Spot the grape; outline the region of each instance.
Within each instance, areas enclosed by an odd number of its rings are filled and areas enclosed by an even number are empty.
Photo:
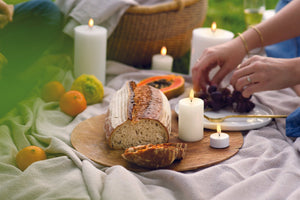
[[[210,95],[212,100],[216,102],[222,102],[222,93],[219,91],[214,91],[216,92],[212,92]]]
[[[207,99],[203,99],[204,103],[204,108],[206,109],[210,107],[211,105],[210,106],[210,101]]]
[[[209,97],[210,96],[206,93],[200,93],[198,97],[204,100],[204,99],[208,99]]]
[[[210,85],[208,88],[208,93],[211,94],[213,92],[217,91],[217,86],[213,85]]]
[[[238,102],[243,100],[243,98],[241,92],[234,90],[232,94],[233,103],[234,102]]]
[[[231,92],[228,88],[222,88],[221,91],[222,95],[227,96],[228,96],[232,93]]]
[[[227,96],[225,101],[228,106],[232,106],[233,102],[232,96]]]
[[[212,85],[207,88],[207,91],[203,91],[199,93],[196,95],[204,101],[204,108],[206,109],[208,108],[214,110],[212,111],[217,111],[224,108],[228,107],[232,108],[234,112],[245,113],[250,112],[255,107],[254,103],[250,101],[251,97],[251,95],[248,99],[243,97],[241,92],[234,90],[231,93],[231,90],[227,88],[218,88]]]
[[[212,101],[211,103],[211,107],[213,111],[217,111],[221,109],[223,107],[221,103],[220,102]]]

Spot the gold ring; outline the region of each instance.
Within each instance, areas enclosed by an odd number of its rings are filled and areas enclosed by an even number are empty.
[[[240,69],[241,68],[241,64],[240,63],[237,67],[237,69]]]
[[[249,75],[247,77],[248,82],[251,83],[252,81]]]

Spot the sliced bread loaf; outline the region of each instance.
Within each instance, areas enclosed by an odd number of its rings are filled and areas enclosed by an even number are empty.
[[[115,93],[111,101],[106,115],[105,126],[106,138],[109,146],[114,149],[125,149],[133,146],[149,144],[150,143],[155,144],[168,142],[171,129],[171,109],[167,98],[159,89],[146,85],[137,87],[135,81],[130,81],[125,83],[123,87]]]

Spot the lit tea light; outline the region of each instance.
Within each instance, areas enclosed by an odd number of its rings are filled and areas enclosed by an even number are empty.
[[[167,55],[167,49],[164,45],[161,49],[161,50],[160,54],[155,54],[152,58],[152,69],[154,70],[171,71],[172,71],[173,61],[173,57],[169,55]]]
[[[222,133],[221,130],[221,125],[219,124],[217,124],[217,133],[214,133],[210,135],[210,146],[214,148],[225,148],[229,146],[229,135],[226,133]]]
[[[189,98],[185,98],[180,100],[179,102],[178,123],[178,131],[179,139],[180,139],[187,142],[193,142],[201,140],[203,137],[203,122],[204,104],[203,100],[199,98],[195,98],[194,96],[194,92],[192,89],[189,96]]]

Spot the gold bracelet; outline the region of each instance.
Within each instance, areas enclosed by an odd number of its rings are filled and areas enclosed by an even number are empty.
[[[247,43],[244,37],[241,33],[237,33],[241,39],[244,45],[246,52],[246,53],[248,56],[249,58],[249,51]]]
[[[264,46],[264,42],[262,34],[260,30],[255,26],[250,26],[250,28],[254,29],[257,33],[259,36],[261,43],[261,51],[262,51]]]

